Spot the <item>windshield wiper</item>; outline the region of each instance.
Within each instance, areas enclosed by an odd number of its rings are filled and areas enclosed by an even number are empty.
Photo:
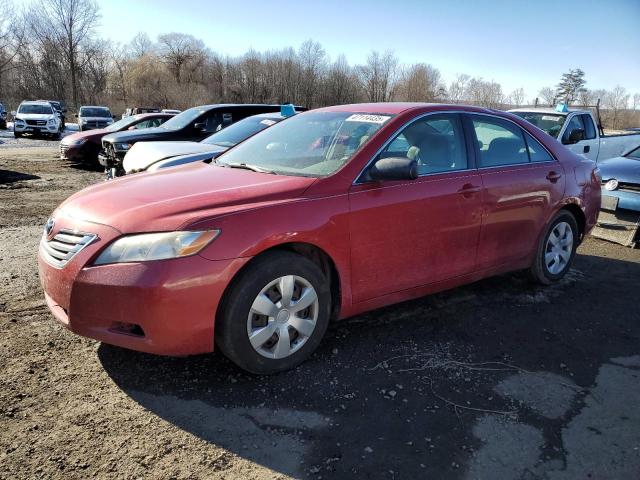
[[[219,165],[226,166],[230,168],[235,168],[248,170],[261,173],[274,173],[272,171],[258,167],[253,165],[249,165],[245,163],[218,163]]]

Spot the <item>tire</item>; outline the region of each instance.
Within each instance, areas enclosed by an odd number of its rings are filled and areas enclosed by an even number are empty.
[[[327,329],[331,310],[331,296],[328,281],[318,266],[303,256],[290,252],[279,251],[267,253],[258,258],[233,281],[221,305],[216,324],[216,343],[224,355],[241,368],[253,374],[272,374],[293,368],[308,358],[318,347]],[[287,291],[287,285],[293,285],[293,303],[282,301],[282,291]],[[297,302],[305,295],[304,305],[313,299],[314,291],[317,299],[303,310],[295,310]],[[269,315],[259,315],[253,306],[258,304],[258,296],[263,300],[259,304]],[[253,345],[249,338],[250,327],[254,335]]]
[[[575,217],[569,211],[561,210],[552,219],[538,246],[535,259],[530,269],[530,274],[533,280],[544,285],[549,285],[562,279],[569,270],[574,259],[577,246],[579,242],[579,232]]]
[[[23,134],[14,131],[14,138],[20,138],[22,135]]]

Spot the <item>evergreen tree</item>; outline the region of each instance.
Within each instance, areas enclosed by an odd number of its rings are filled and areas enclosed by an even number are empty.
[[[557,86],[557,95],[559,99],[569,105],[577,99],[579,94],[586,91],[585,87],[586,81],[584,78],[585,73],[580,69],[572,69],[568,72],[563,74],[560,82]]]

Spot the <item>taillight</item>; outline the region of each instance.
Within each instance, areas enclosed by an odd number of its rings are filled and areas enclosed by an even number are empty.
[[[593,182],[598,183],[598,184],[602,182],[602,177],[600,169],[597,167],[595,167],[592,171],[592,176],[591,174],[592,180]]]

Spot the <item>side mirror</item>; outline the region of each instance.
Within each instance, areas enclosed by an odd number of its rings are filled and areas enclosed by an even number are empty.
[[[15,117],[17,112],[15,111],[11,111],[11,115],[14,117]]]
[[[571,130],[566,138],[565,144],[575,144],[585,139],[585,133],[584,129],[577,128],[573,128],[575,129]]]
[[[63,113],[67,113],[68,109],[67,111],[67,108],[63,108],[62,111]]]
[[[417,161],[404,157],[390,157],[380,159],[373,165],[369,171],[369,177],[373,180],[413,180],[419,177],[418,176]]]
[[[194,124],[193,127],[195,130],[199,130],[201,131],[205,129],[205,123],[203,122],[198,122]]]
[[[73,117],[78,118],[78,114],[77,113],[73,115],[75,116]]]

